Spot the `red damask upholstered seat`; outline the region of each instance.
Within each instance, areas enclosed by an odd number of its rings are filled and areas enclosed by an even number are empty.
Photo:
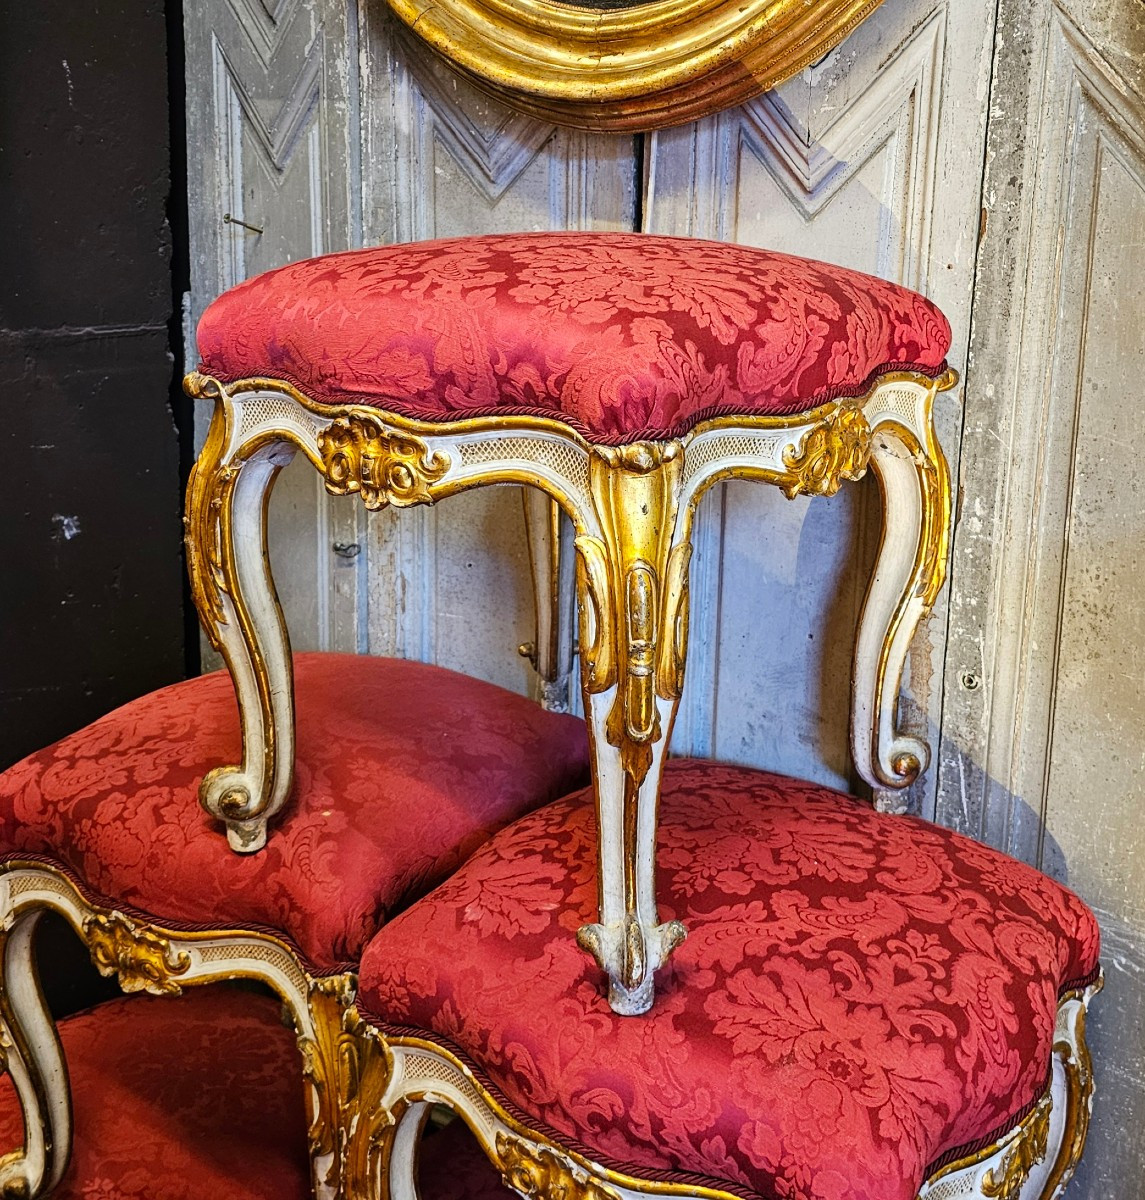
[[[224,672],[190,680],[142,697],[0,774],[0,849],[10,856],[45,855],[71,869],[91,901],[138,913],[170,928],[266,928],[286,935],[316,969],[329,969],[353,960],[388,915],[444,878],[500,826],[582,784],[589,778],[584,723],[573,717],[545,712],[524,697],[439,667],[363,656],[300,654],[295,660],[298,749],[294,793],[270,845],[256,855],[236,856],[195,801],[197,784],[207,769],[240,758],[240,737],[232,682]]]
[[[659,900],[662,919],[682,918],[690,934],[661,973],[656,1003],[645,1017],[618,1017],[607,1007],[597,967],[569,936],[595,912],[595,814],[589,792],[557,802],[502,831],[455,875],[389,925],[368,946],[362,963],[360,1006],[392,1033],[419,1031],[458,1053],[519,1120],[589,1159],[643,1177],[707,1183],[738,1195],[805,1200],[910,1200],[937,1167],[989,1144],[1021,1119],[1046,1090],[1059,994],[1096,978],[1100,935],[1092,914],[1073,893],[1031,868],[946,829],[911,818],[887,816],[830,789],[741,768],[681,759],[666,767],[659,838]]]
[[[317,402],[366,404],[431,422],[498,412],[558,417],[593,442],[605,444],[680,436],[702,419],[723,415],[776,415],[804,411],[830,399],[863,394],[876,376],[900,368],[938,375],[950,344],[950,327],[934,304],[901,286],[842,268],[750,247],[634,234],[540,233],[466,238],[352,251],[299,262],[250,279],[222,295],[205,312],[197,332],[203,372],[226,382],[258,376],[286,380]]]
[[[136,998],[115,1000],[61,1022],[59,1032],[67,1060],[73,1098],[75,1132],[70,1166],[53,1200],[309,1200],[311,1191],[300,1063],[295,1036],[282,1022],[280,1005],[263,995],[221,987],[190,990],[178,999]],[[509,1200],[513,1197],[461,1121],[429,1135],[420,1178],[422,1200]],[[20,1109],[9,1077],[0,1077],[0,1155],[19,1145],[23,1136]]]
[[[305,1200],[311,1195],[302,1084],[295,1035],[282,1024],[279,1005],[265,996],[218,987],[193,991],[177,999],[135,998],[114,1000],[59,1024],[70,1077],[75,1125],[72,1160],[61,1184],[50,1194],[56,1200]],[[7,1075],[0,1082],[0,1154],[19,1146],[23,1138],[20,1108]]]

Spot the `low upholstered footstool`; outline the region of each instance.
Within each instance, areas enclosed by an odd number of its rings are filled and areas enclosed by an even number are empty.
[[[595,814],[590,791],[525,816],[499,834],[452,877],[384,928],[366,947],[358,1007],[385,1037],[395,1076],[374,1133],[397,1140],[427,1098],[451,1104],[480,1134],[489,1155],[526,1196],[583,1195],[599,1200],[644,1193],[795,1200],[883,1200],[1052,1197],[1072,1173],[1084,1142],[1092,1090],[1083,1013],[1099,982],[1099,932],[1092,914],[1073,893],[1024,864],[948,830],[912,818],[888,816],[827,788],[742,768],[680,759],[665,767],[659,847],[660,910],[690,927],[646,1016],[622,1018],[609,1011],[601,971],[567,936],[595,905]]]
[[[73,1094],[75,1130],[70,1164],[53,1194],[53,1200],[310,1200],[304,1097],[297,1085],[297,1052],[294,1034],[282,1023],[280,1006],[265,995],[216,987],[197,990],[171,1002],[152,998],[115,1000],[61,1022],[59,1029]],[[512,1200],[513,1196],[461,1121],[427,1135],[421,1157],[419,1200]],[[7,1080],[0,1080],[0,1155],[22,1143],[20,1102]]]
[[[242,282],[207,307],[198,329],[200,368],[186,379],[187,391],[215,406],[211,431],[191,478],[188,497],[188,554],[194,599],[205,628],[232,668],[244,718],[243,759],[225,761],[202,782],[201,802],[224,820],[236,850],[259,847],[290,788],[294,733],[288,643],[265,552],[267,496],[281,467],[298,453],[315,465],[333,495],[358,495],[369,509],[427,504],[476,486],[530,484],[567,513],[576,531],[581,676],[600,806],[599,903],[578,934],[610,978],[610,1001],[617,1012],[640,1013],[653,1004],[654,974],[685,934],[680,924],[656,916],[653,854],[660,772],[685,673],[693,514],[708,488],[731,477],[770,483],[789,495],[827,495],[872,468],[881,485],[885,529],[857,637],[852,684],[852,757],[857,771],[884,801],[925,770],[929,747],[896,724],[899,686],[911,635],[938,595],[947,566],[950,479],[932,418],[936,396],[957,381],[946,364],[951,328],[934,304],[911,290],[858,272],[747,246],[630,234],[569,232],[472,237],[366,249],[297,262]]]
[[[117,999],[59,1023],[74,1104],[74,1136],[70,1162],[52,1200],[306,1200],[310,1193],[303,1095],[298,1087],[295,1036],[282,1024],[280,1005],[263,995],[219,987],[202,989],[170,1002],[151,998]],[[22,1145],[21,1106],[8,1080],[0,1078],[0,1154]]]
[[[300,729],[295,790],[272,844],[256,855],[233,855],[214,820],[194,802],[195,784],[207,768],[234,755],[241,743],[231,680],[223,672],[177,684],[133,702],[0,774],[0,958],[0,1034],[13,1042],[7,1057],[32,1129],[45,1131],[46,1142],[29,1139],[26,1157],[0,1162],[0,1190],[56,1179],[67,1140],[67,1102],[54,1035],[40,998],[32,958],[36,921],[47,908],[61,913],[88,946],[98,967],[128,990],[174,995],[190,984],[243,976],[266,982],[287,1002],[303,1044],[295,1080],[306,1070],[312,1119],[323,1135],[314,1142],[319,1194],[338,1188],[343,1111],[340,1083],[342,1019],[354,989],[352,966],[383,921],[445,877],[498,828],[588,779],[584,722],[543,710],[525,698],[441,668],[356,655],[299,655],[295,664]]]

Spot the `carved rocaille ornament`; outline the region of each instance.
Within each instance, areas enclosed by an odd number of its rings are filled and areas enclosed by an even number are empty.
[[[424,441],[410,434],[396,433],[374,415],[354,413],[338,419],[318,435],[318,448],[322,458],[326,487],[333,496],[359,493],[368,509],[377,510],[389,505],[403,507],[432,502],[431,487],[445,475],[449,467],[449,457],[430,450]]]
[[[175,950],[167,939],[117,912],[105,914],[94,914],[83,922],[82,933],[94,964],[103,976],[117,976],[121,988],[128,993],[142,991],[157,995],[179,995],[182,989],[176,978],[188,972],[191,958],[184,952]]]
[[[392,1054],[381,1035],[362,1020],[353,1004],[353,979],[347,975],[314,980],[310,994],[310,1010],[315,1032],[314,1039],[299,1037],[304,1073],[313,1088],[309,1137],[312,1158],[329,1162],[324,1180],[339,1196],[352,1197],[372,1195],[371,1186],[393,1119],[381,1102],[393,1070]]]
[[[844,480],[859,480],[866,472],[871,450],[871,429],[865,413],[860,406],[843,403],[808,432],[798,448],[789,448],[784,454],[784,462],[791,477],[779,484],[789,499],[801,494],[830,496],[836,493]]]
[[[1020,1200],[1022,1188],[1035,1166],[1045,1159],[1048,1151],[1052,1101],[1048,1092],[1026,1120],[1020,1133],[1007,1153],[997,1175],[993,1168],[986,1173],[981,1182],[982,1194],[990,1200]]]
[[[590,1177],[567,1159],[551,1150],[498,1131],[495,1145],[503,1180],[507,1186],[530,1200],[619,1200],[618,1193]]]
[[[585,535],[576,539],[581,575],[582,609],[581,652],[587,691],[593,695],[620,684],[608,725],[608,741],[623,751],[625,769],[638,787],[651,763],[651,746],[661,735],[655,697],[678,699],[682,688],[687,636],[687,593],[690,541],[671,547],[677,519],[684,457],[681,442],[631,444],[617,448],[595,447],[590,462],[590,485],[603,538]]]

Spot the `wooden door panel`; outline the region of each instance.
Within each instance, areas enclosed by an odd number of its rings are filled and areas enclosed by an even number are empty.
[[[366,71],[364,114],[366,240],[373,243],[523,230],[577,228],[632,229],[636,205],[634,141],[630,136],[591,134],[556,127],[513,111],[463,80],[383,12],[380,5],[363,10]],[[531,685],[531,673],[516,647],[533,638],[533,605],[519,489],[498,487],[455,497],[433,508],[372,515],[369,522],[369,649],[375,653],[393,653],[430,660],[523,691]]]
[[[212,298],[246,277],[293,260],[346,247],[356,242],[357,131],[353,128],[358,82],[344,6],[317,0],[235,0],[234,4],[216,1],[186,6],[189,172],[192,267],[191,318],[195,321]],[[314,469],[299,461],[286,469],[275,490],[270,513],[271,554],[295,649],[357,649],[363,559],[335,551],[361,543],[360,517],[353,504],[328,498]],[[204,437],[210,410],[203,404],[195,416],[199,436]],[[204,663],[217,666],[217,658],[204,643]]]
[[[748,105],[685,129],[665,131],[652,138],[646,228],[764,245],[881,274],[925,291],[944,307],[956,332],[952,361],[962,366],[968,336],[980,179],[993,7],[987,0],[957,5],[888,0],[844,45],[806,73]],[[738,484],[710,494],[700,515],[693,592],[693,640],[675,748],[774,768],[836,784],[848,785],[848,682],[854,632],[878,533],[877,490],[869,482],[828,501],[787,501],[770,489]],[[945,609],[943,600],[912,650],[904,711],[905,724],[933,741],[939,726]],[[956,467],[960,418],[956,398],[946,395],[938,411],[940,438]],[[936,773],[931,770],[913,790],[912,807],[932,812]]]
[[[1145,436],[1133,399],[1145,362],[1140,330],[1145,294],[1145,9],[1129,0],[1077,3],[1002,6],[985,186],[983,243],[976,292],[972,367],[967,386],[962,478],[963,514],[956,533],[937,817],[1046,869],[1072,886],[1097,910],[1103,930],[1107,984],[1090,1020],[1099,1094],[1086,1158],[1069,1194],[1080,1199],[1133,1194],[1145,1168],[1145,1143],[1124,1133],[1145,1123],[1145,1009],[1139,981],[1145,972],[1145,850],[1139,811],[1145,792],[1145,620],[1140,579],[1145,550],[1145,492],[1138,477]]]

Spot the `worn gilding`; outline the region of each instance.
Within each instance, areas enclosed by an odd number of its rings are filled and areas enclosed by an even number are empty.
[[[121,988],[126,992],[146,991],[158,995],[176,995],[182,992],[178,977],[187,973],[191,958],[184,952],[173,949],[169,941],[144,925],[139,925],[115,911],[108,913],[94,913],[85,920],[82,927],[82,935],[89,949],[93,963],[104,976],[117,976]]]
[[[831,50],[877,7],[882,0],[746,0],[660,0],[608,9],[542,0],[388,0],[401,20],[476,82],[511,105],[557,123],[600,130],[651,129],[685,123],[739,104],[793,75]]]

